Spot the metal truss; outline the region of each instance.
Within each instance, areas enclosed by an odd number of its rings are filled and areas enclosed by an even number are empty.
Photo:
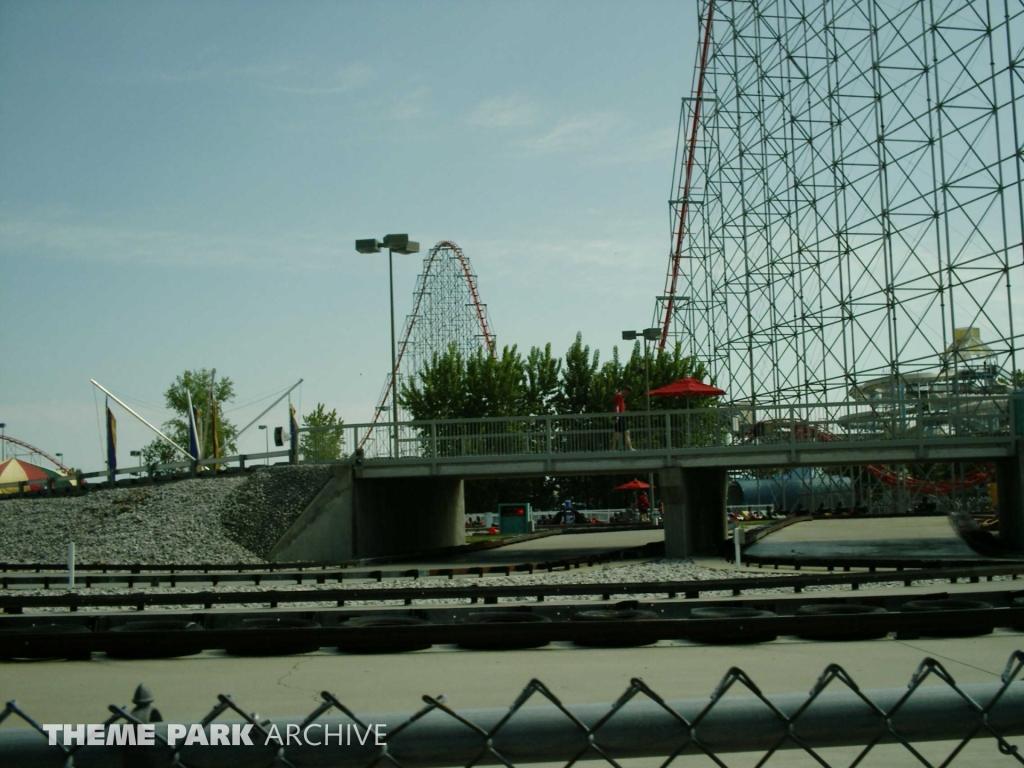
[[[477,277],[468,258],[459,246],[451,241],[441,241],[426,255],[413,295],[413,310],[407,317],[397,352],[398,381],[415,377],[436,353],[444,353],[453,345],[465,356],[473,355],[480,347],[493,357],[496,353],[496,339],[490,323],[486,306],[480,299]],[[373,419],[374,425],[391,410],[392,377],[389,371]],[[372,435],[372,428],[360,443],[361,448]]]
[[[693,98],[684,100],[680,122],[682,151],[670,203],[673,238],[665,293],[655,305],[655,319],[665,327],[665,342],[676,342],[705,361],[715,379],[737,402],[778,403],[829,399],[926,398],[929,393],[999,393],[1020,364],[1024,271],[1024,101],[1024,4],[1017,0],[740,0],[703,0],[698,7],[701,35]]]
[[[413,311],[407,318],[400,348],[400,377],[410,378],[416,376],[435,353],[443,353],[453,345],[465,356],[473,355],[481,348],[493,356],[496,350],[496,340],[487,314],[486,305],[480,301],[477,279],[467,256],[453,241],[442,241],[431,250],[425,259],[413,296]]]

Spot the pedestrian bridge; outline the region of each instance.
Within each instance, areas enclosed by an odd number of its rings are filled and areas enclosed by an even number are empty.
[[[301,429],[308,436],[301,460],[311,462],[338,460],[342,452],[354,458],[357,476],[367,478],[442,476],[465,478],[644,473],[675,466],[738,469],[835,465],[920,463],[996,459],[1015,455],[1013,398],[1004,395],[993,397],[936,398],[929,401],[863,401],[769,406],[731,405],[713,408],[628,413],[628,424],[634,450],[625,450],[622,439],[612,451],[612,414],[584,414],[360,424]],[[1017,398],[1019,410],[1024,417],[1024,398]]]
[[[338,475],[288,531],[271,554],[272,559],[344,559],[459,545],[464,535],[463,483],[466,479],[565,475],[658,473],[659,494],[665,506],[666,553],[670,558],[715,552],[725,537],[728,470],[836,465],[880,465],[974,461],[995,463],[1001,536],[1024,551],[1024,448],[1024,397],[1001,395],[894,401],[875,400],[766,406],[740,404],[627,414],[633,450],[612,450],[613,413],[583,414],[343,425],[300,429],[299,458],[306,463],[336,462]]]

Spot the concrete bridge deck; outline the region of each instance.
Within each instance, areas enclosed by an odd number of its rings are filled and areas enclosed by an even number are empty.
[[[743,404],[630,414],[628,420],[634,450],[612,450],[612,414],[579,414],[345,425],[303,429],[303,461],[338,461],[338,445],[352,451],[334,489],[327,518],[319,512],[301,518],[270,556],[280,559],[301,558],[363,557],[453,545],[462,536],[463,481],[480,478],[658,473],[665,514],[666,555],[674,558],[716,552],[725,537],[726,487],[730,470],[835,466],[992,462],[996,470],[1001,537],[1024,552],[1024,426],[1017,425],[1015,396],[946,397],[941,401],[857,401],[764,406]],[[349,532],[347,544],[338,537],[338,526]]]
[[[846,442],[774,444],[730,444],[626,451],[596,450],[587,453],[493,454],[448,457],[431,455],[369,458],[356,464],[356,477],[371,479],[410,477],[455,477],[469,479],[607,474],[641,474],[673,467],[700,468],[720,468],[734,470],[784,467],[788,468],[874,464],[937,463],[956,461],[985,461],[1012,456],[1015,452],[1014,440],[1008,437],[983,437],[918,440],[867,440]]]

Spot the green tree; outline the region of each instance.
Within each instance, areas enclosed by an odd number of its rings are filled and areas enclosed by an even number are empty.
[[[416,420],[453,419],[523,415],[527,398],[526,363],[515,347],[505,347],[500,357],[495,359],[481,349],[466,358],[453,344],[446,352],[434,354],[415,378],[403,382],[399,395],[399,402]]]
[[[416,377],[402,382],[398,394],[399,402],[410,414],[414,420],[449,419],[464,418],[468,398],[466,388],[466,366],[464,358],[454,344],[444,353],[435,352]]]
[[[563,360],[551,357],[551,344],[547,343],[543,350],[533,346],[525,361],[524,400],[521,407],[526,413],[536,415],[554,413],[558,395],[560,390],[560,374]]]
[[[213,396],[217,409],[217,422],[216,429],[220,455],[233,455],[237,450],[236,443],[237,427],[223,416],[223,405],[234,400],[235,394],[232,380],[227,377],[218,377],[214,384],[214,372],[204,368],[185,372],[177,377],[164,394],[166,406],[177,415],[162,424],[162,431],[172,440],[187,451],[189,442],[188,413],[188,396],[191,395],[193,405],[200,411],[202,452],[204,458],[212,457],[214,449],[213,430],[210,421],[211,405],[209,401],[213,382]],[[184,460],[184,456],[158,438],[142,448],[145,463],[165,463]]]
[[[464,402],[465,418],[524,416],[524,406],[526,390],[525,377],[525,362],[516,347],[504,347],[500,356],[496,359],[480,348],[466,360],[465,377],[466,396]]]
[[[344,445],[344,435],[341,429],[301,433],[299,444],[299,450],[303,461],[336,461],[340,459]],[[322,427],[337,426],[343,424],[343,420],[339,419],[335,408],[327,412],[324,403],[317,403],[316,408],[311,412],[302,416],[302,423],[304,427]]]
[[[554,399],[554,406],[559,413],[581,413],[605,410],[601,408],[595,408],[592,389],[598,374],[600,354],[596,350],[592,357],[590,347],[583,345],[581,333],[577,333],[575,340],[565,355],[561,378],[561,387]],[[611,410],[609,404],[606,410]]]

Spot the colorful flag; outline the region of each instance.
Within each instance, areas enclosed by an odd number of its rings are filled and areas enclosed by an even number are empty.
[[[296,419],[296,411],[294,407],[289,404],[290,418],[290,461],[296,464],[298,457],[298,425]]]
[[[107,460],[108,470],[113,471],[117,469],[116,448],[117,439],[116,428],[116,420],[109,406],[109,397],[106,401],[107,450]]]
[[[220,458],[218,433],[217,430],[218,423],[217,412],[217,404],[215,400],[211,400],[211,416],[210,414],[212,436],[213,458]]]
[[[189,423],[189,453],[194,460],[202,459],[199,445],[197,424],[199,417],[199,411],[193,406],[190,393],[186,389]]]

